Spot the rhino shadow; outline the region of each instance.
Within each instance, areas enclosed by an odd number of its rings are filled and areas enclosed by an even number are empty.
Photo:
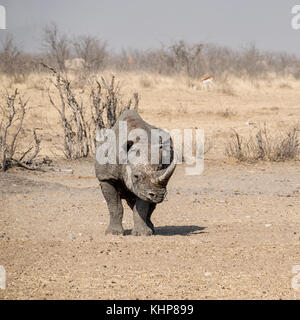
[[[203,227],[192,225],[190,226],[167,226],[155,227],[155,234],[153,235],[169,236],[180,235],[184,236],[206,233],[202,231],[207,227]]]

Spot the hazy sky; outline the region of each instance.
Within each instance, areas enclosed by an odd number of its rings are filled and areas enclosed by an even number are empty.
[[[17,42],[27,51],[36,51],[41,49],[42,30],[44,25],[55,22],[62,31],[72,36],[82,34],[91,34],[108,41],[109,47],[114,50],[130,47],[137,48],[143,48],[158,47],[161,42],[168,43],[174,40],[183,39],[189,42],[207,42],[226,45],[237,49],[254,41],[259,49],[277,51],[286,51],[300,56],[300,30],[296,31],[291,28],[291,9],[298,1],[286,0],[162,0],[44,0],[0,0],[0,4],[6,7],[7,15],[7,30],[0,30],[0,40],[8,33],[12,34]]]

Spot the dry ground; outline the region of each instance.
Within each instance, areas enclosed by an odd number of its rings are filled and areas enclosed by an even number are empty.
[[[253,83],[233,81],[224,85],[220,83],[212,92],[194,91],[189,80],[182,78],[166,78],[149,75],[121,74],[125,92],[139,91],[141,95],[141,115],[150,123],[170,129],[177,128],[204,128],[207,139],[212,142],[213,148],[206,156],[204,173],[200,176],[186,176],[182,165],[178,166],[175,175],[171,180],[167,200],[158,206],[153,216],[157,235],[150,237],[131,237],[132,219],[130,211],[126,206],[124,223],[128,236],[103,236],[109,216],[94,173],[92,160],[66,162],[61,159],[61,152],[55,147],[62,139],[56,111],[50,107],[44,88],[46,82],[34,77],[27,83],[20,86],[20,90],[31,97],[30,125],[42,126],[43,147],[42,154],[56,157],[55,168],[72,168],[74,172],[52,171],[41,173],[14,169],[0,176],[0,265],[5,266],[7,274],[7,290],[0,290],[0,299],[50,299],[81,298],[112,299],[118,298],[131,299],[291,299],[300,298],[300,293],[291,287],[293,265],[300,265],[300,218],[299,214],[300,190],[299,162],[265,163],[243,165],[224,159],[224,146],[232,127],[243,133],[248,133],[247,119],[257,123],[267,120],[270,128],[279,131],[298,121],[300,114],[300,83],[290,79],[263,81]]]

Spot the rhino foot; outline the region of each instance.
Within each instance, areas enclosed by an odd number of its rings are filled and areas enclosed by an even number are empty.
[[[147,221],[147,226],[152,230],[153,234],[155,233],[154,226],[152,222],[151,221]]]
[[[111,225],[106,229],[105,234],[107,235],[111,234],[112,235],[124,235],[124,230],[122,226],[111,226]]]
[[[135,236],[149,236],[153,234],[155,232],[152,229],[146,226],[142,226],[144,227],[134,227],[131,234]]]

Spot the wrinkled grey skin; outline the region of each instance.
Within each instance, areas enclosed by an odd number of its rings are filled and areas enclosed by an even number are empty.
[[[173,148],[171,145],[171,164],[160,164],[154,165],[147,163],[133,165],[129,162],[126,164],[119,164],[117,150],[117,164],[100,164],[95,160],[95,168],[96,176],[99,180],[102,192],[107,203],[110,216],[110,222],[105,234],[124,235],[124,230],[122,226],[123,210],[121,199],[125,199],[130,208],[133,210],[134,227],[132,231],[132,235],[144,235],[146,236],[154,234],[154,227],[151,221],[151,216],[157,204],[163,201],[166,194],[166,187],[168,182],[176,167],[174,156]],[[112,129],[115,131],[117,139],[117,147],[119,144],[118,134],[119,130],[119,121],[127,121],[127,128],[128,134],[132,129],[141,128],[147,131],[149,143],[147,147],[150,148],[150,130],[155,127],[148,124],[133,110],[128,110],[123,112]],[[126,143],[126,153],[134,152],[135,146],[131,141]]]

